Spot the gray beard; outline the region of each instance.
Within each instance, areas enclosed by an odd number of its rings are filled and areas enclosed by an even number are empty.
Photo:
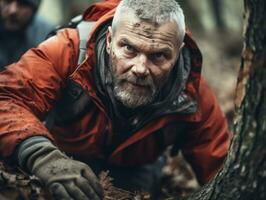
[[[153,102],[157,95],[159,90],[158,90],[151,77],[148,77],[144,79],[139,79],[135,77],[126,74],[120,76],[124,76],[119,79],[113,69],[112,64],[109,69],[112,85],[114,97],[124,105],[125,107],[130,108],[135,108],[147,105]],[[123,87],[123,83],[128,84],[128,79],[132,82],[147,86],[146,91],[147,92],[140,92],[139,90],[132,88],[133,87],[127,88]]]
[[[148,95],[141,95],[136,92],[132,91],[129,91],[125,89],[121,88],[119,84],[115,84],[117,85],[114,85],[114,90],[113,88],[115,98],[120,101],[123,105],[129,108],[136,108],[138,107],[147,105],[153,102],[154,98],[155,100],[156,93],[154,90]]]

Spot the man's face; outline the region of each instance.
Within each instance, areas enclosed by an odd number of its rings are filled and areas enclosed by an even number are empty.
[[[113,81],[113,88],[115,97],[125,105],[126,107],[133,108],[146,105],[152,102],[160,90],[166,82],[178,58],[181,44],[178,41],[178,25],[174,22],[167,22],[161,25],[152,24],[139,19],[133,14],[128,13],[120,17],[122,19],[117,23],[114,33],[109,26],[109,32],[107,36],[107,52],[108,52],[111,64],[111,70]]]
[[[22,29],[28,24],[32,17],[34,13],[34,9],[25,1],[9,0],[0,0],[0,12],[4,27],[7,31],[18,31]]]

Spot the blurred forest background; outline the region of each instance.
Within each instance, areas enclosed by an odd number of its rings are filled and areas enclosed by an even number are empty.
[[[240,64],[240,57],[242,46],[242,34],[243,2],[239,0],[235,1],[227,0],[178,0],[185,13],[187,27],[191,30],[203,54],[203,74],[215,92],[223,110],[231,122],[232,120],[234,105],[233,101],[238,71]],[[91,4],[100,1],[90,0],[44,0],[38,13],[42,16],[47,19],[55,25],[65,24],[72,18],[77,15],[82,13]]]

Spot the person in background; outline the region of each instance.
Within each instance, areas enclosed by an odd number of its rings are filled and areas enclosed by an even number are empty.
[[[103,190],[95,174],[103,170],[109,170],[115,186],[134,191],[141,190],[155,194],[160,178],[162,166],[165,162],[162,155],[171,145],[173,156],[180,150],[195,171],[198,180],[202,185],[215,176],[221,168],[228,151],[230,140],[226,118],[222,112],[213,93],[201,75],[202,61],[201,53],[191,35],[186,29],[183,12],[176,0],[107,0],[90,6],[83,16],[83,21],[95,21],[93,27],[85,39],[79,36],[78,29],[66,28],[22,56],[18,62],[9,66],[0,73],[0,158],[38,177],[49,190],[55,199],[91,199],[98,200],[102,198]],[[54,120],[47,129],[42,121],[53,112]],[[79,45],[85,43],[86,57],[80,63],[80,52]]]
[[[42,0],[0,0],[0,71],[6,66],[18,60],[22,54],[26,52],[29,48],[35,47],[46,38],[47,34],[53,29],[53,26],[36,14]]]

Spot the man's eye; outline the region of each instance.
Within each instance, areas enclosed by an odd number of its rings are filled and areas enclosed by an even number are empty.
[[[164,53],[155,53],[153,54],[152,55],[152,59],[156,61],[163,61],[166,57]]]
[[[135,51],[135,50],[132,46],[128,45],[125,45],[124,48],[127,53],[134,53]]]

